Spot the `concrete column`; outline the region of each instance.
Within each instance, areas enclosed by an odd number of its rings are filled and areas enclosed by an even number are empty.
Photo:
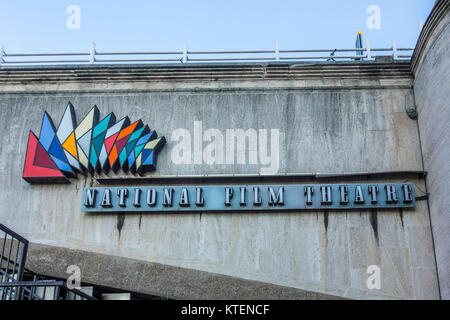
[[[424,168],[428,172],[427,181],[427,187],[429,194],[429,205],[441,295],[442,299],[450,299],[450,171],[450,106],[448,97],[450,78],[450,61],[449,57],[450,47],[450,16],[449,12],[450,2],[445,0],[438,0],[435,5],[422,31],[412,59],[412,71],[415,77],[414,86],[414,94],[419,116],[418,117]]]

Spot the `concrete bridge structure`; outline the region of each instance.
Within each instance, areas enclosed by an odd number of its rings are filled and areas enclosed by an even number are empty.
[[[27,264],[28,269],[64,279],[68,265],[80,266],[83,282],[177,299],[450,299],[450,194],[450,112],[448,103],[450,58],[449,1],[438,1],[424,27],[411,62],[380,58],[375,61],[264,63],[181,64],[159,65],[104,65],[0,68],[0,222],[31,240]],[[189,184],[274,183],[369,183],[373,182],[414,183],[417,203],[414,209],[235,213],[116,213],[94,214],[81,212],[83,188],[104,185]],[[128,173],[83,175],[67,184],[30,184],[21,179],[29,130],[38,134],[44,110],[59,122],[69,101],[74,105],[79,121],[96,104],[102,118],[113,111],[119,120],[128,115],[132,121],[141,119],[168,140],[159,154],[156,171],[139,178]],[[244,162],[226,162],[229,144],[223,146],[224,160],[210,163],[194,150],[200,145],[203,151],[209,142],[204,133],[211,129],[225,137],[228,129],[254,130],[260,143],[262,129],[269,133],[265,143],[257,144],[256,161],[250,161],[253,146],[246,145]],[[174,150],[182,140],[175,132],[188,132],[192,153],[188,160],[177,160]],[[382,286],[378,289],[367,288],[368,268],[372,265],[380,266]],[[264,162],[260,153],[264,144],[273,163]],[[416,106],[419,119],[410,118],[407,111]]]

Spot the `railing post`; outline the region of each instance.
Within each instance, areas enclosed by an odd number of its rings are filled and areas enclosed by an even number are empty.
[[[393,44],[392,48],[393,52],[393,58],[395,61],[398,57],[396,42],[396,41],[397,40],[393,39]]]
[[[18,281],[22,281],[23,279],[24,270],[26,262],[27,254],[28,250],[28,246],[29,242],[27,241],[23,241],[21,256],[20,258],[20,262],[18,266]]]
[[[90,53],[90,57],[89,62],[90,64],[94,64],[95,60],[96,46],[95,42],[92,42],[91,44]]]
[[[370,44],[369,39],[366,39],[366,48],[367,56],[367,60],[371,60],[372,58]]]
[[[184,42],[183,54],[182,63],[186,63],[187,61],[187,42]]]
[[[3,64],[4,60],[3,61],[4,50],[4,46],[2,45],[0,45],[0,66]]]
[[[276,61],[279,61],[279,43],[277,39],[275,44],[276,48],[276,51],[275,49],[276,57]]]

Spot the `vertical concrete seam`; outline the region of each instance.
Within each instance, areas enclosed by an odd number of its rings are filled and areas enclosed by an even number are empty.
[[[426,200],[427,206],[429,219],[431,236],[434,256],[434,262],[436,270],[436,275],[438,287],[439,299],[442,300],[441,287],[440,283],[439,270],[437,262],[436,248],[435,243],[433,230],[433,226],[430,207],[429,200],[429,196]],[[421,157],[422,169],[425,173],[424,158],[422,144],[420,132],[419,121],[420,113],[416,121],[419,143],[420,153]],[[424,178],[425,191],[428,196],[427,177],[427,174]],[[415,107],[417,108],[415,96],[415,90],[413,84],[413,102]]]

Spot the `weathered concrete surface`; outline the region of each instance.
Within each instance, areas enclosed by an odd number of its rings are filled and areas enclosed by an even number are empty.
[[[0,82],[3,86],[2,91],[13,91],[22,92],[26,89],[38,91],[43,89],[41,85],[46,84],[46,91],[55,90],[60,91],[65,90],[87,90],[91,92],[97,89],[120,89],[121,84],[133,82],[134,91],[141,89],[211,88],[228,89],[250,88],[254,89],[263,84],[262,88],[275,87],[281,84],[287,84],[291,87],[302,86],[306,84],[310,86],[326,85],[350,87],[358,87],[372,83],[378,85],[398,85],[407,84],[410,77],[409,63],[403,61],[379,62],[355,62],[343,62],[323,63],[319,62],[305,63],[237,63],[215,64],[199,64],[195,63],[172,65],[92,65],[61,67],[30,67],[8,67],[0,69]],[[362,79],[366,80],[360,84],[357,80]]]
[[[178,128],[186,128],[192,133],[195,120],[203,121],[203,130],[215,128],[223,132],[228,128],[280,129],[280,161],[278,173],[393,171],[423,171],[416,120],[409,119],[404,110],[413,103],[412,79],[402,63],[392,63],[368,74],[348,69],[348,65],[337,66],[332,73],[320,65],[297,77],[288,73],[278,79],[264,79],[228,80],[200,79],[155,81],[150,79],[142,82],[104,77],[102,81],[91,83],[74,79],[45,82],[45,70],[39,70],[39,76],[34,78],[30,70],[27,79],[0,86],[0,103],[0,184],[1,221],[35,243],[105,254],[277,285],[349,298],[434,299],[439,297],[427,201],[418,201],[416,210],[372,212],[368,211],[229,214],[133,214],[122,216],[111,214],[84,214],[80,212],[82,188],[87,185],[95,185],[95,179],[81,177],[70,185],[30,185],[21,179],[28,129],[38,133],[43,112],[47,111],[58,122],[69,99],[75,105],[79,120],[95,103],[100,108],[102,117],[113,110],[118,118],[128,115],[132,120],[140,118],[169,139],[168,143],[158,157],[158,168],[154,175],[228,174],[260,174],[261,165],[238,165],[174,164],[169,156],[175,143],[170,141],[171,133]],[[373,264],[379,265],[382,272],[381,290],[367,290],[367,267]],[[154,294],[171,297],[169,289],[161,287]],[[411,179],[421,190],[426,189],[422,179]],[[210,65],[210,73],[218,72]]]
[[[31,243],[29,250],[28,263],[34,267],[32,271],[39,274],[63,278],[67,278],[67,265],[78,265],[83,272],[81,275],[84,282],[96,285],[108,286],[117,289],[128,290],[151,295],[157,295],[164,292],[167,298],[176,299],[243,299],[250,300],[273,299],[298,300],[332,300],[340,298],[334,296],[260,282],[248,280],[211,273],[131,259],[102,254],[37,244]]]
[[[441,293],[443,299],[450,299],[450,160],[450,106],[449,102],[450,86],[450,1],[437,1],[435,6],[423,30],[412,62],[413,70],[415,76],[414,89],[416,103],[419,113],[419,124],[425,170],[428,170],[427,186],[430,197],[429,202]]]

